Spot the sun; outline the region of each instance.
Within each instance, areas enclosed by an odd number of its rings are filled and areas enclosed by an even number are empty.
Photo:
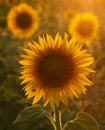
[[[93,39],[97,37],[99,28],[99,23],[98,18],[94,15],[90,13],[84,13],[82,14],[77,14],[72,20],[69,25],[69,32],[73,38],[77,41],[81,43],[90,44],[90,43]]]
[[[32,36],[38,29],[39,25],[39,17],[37,11],[30,6],[24,3],[22,3],[16,6],[12,7],[8,14],[7,19],[7,23],[8,27],[10,30],[16,37],[21,38],[28,38]]]
[[[25,90],[28,99],[33,97],[33,104],[38,102],[41,98],[43,98],[44,106],[46,106],[49,102],[51,106],[55,105],[59,106],[60,101],[66,105],[67,104],[67,100],[68,98],[72,99],[75,97],[79,97],[80,93],[85,93],[87,89],[86,89],[85,85],[89,86],[93,84],[92,83],[87,77],[87,76],[90,72],[94,71],[87,67],[93,63],[93,59],[91,55],[86,53],[86,50],[81,50],[82,46],[73,42],[71,41],[73,40],[68,40],[68,36],[66,33],[63,39],[59,34],[56,35],[54,39],[50,35],[46,34],[48,35],[45,37],[39,37],[39,43],[35,42],[31,43],[27,43],[27,46],[23,49],[23,53],[20,56],[23,58],[18,62],[22,65],[21,70],[21,75],[20,79],[22,80],[21,84],[25,84],[24,90]]]

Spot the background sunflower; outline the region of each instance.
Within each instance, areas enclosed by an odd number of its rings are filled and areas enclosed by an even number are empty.
[[[13,5],[17,3],[19,1],[17,0],[4,0],[5,4],[8,5]]]
[[[84,43],[89,44],[93,39],[97,37],[98,34],[99,24],[97,17],[90,13],[86,13],[82,14],[77,14],[74,19],[73,18],[69,25],[69,32],[74,39],[81,43]]]
[[[7,19],[7,23],[8,27],[13,33],[13,34],[19,38],[26,38],[30,37],[37,31],[39,24],[39,18],[37,12],[37,11],[27,4],[23,3],[21,4],[20,4],[12,8],[11,9],[8,14]]]
[[[70,21],[73,17],[75,15],[75,11],[71,8],[68,8],[64,13],[64,17],[69,23]]]

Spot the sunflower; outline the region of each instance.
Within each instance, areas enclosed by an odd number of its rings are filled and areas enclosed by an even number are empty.
[[[85,93],[87,89],[86,90],[85,85],[91,85],[92,83],[87,77],[87,76],[90,72],[94,72],[90,68],[86,68],[93,63],[93,59],[90,54],[86,54],[86,50],[81,50],[82,45],[78,44],[75,44],[72,40],[68,40],[68,36],[66,33],[63,39],[58,33],[55,38],[54,40],[50,35],[46,35],[46,37],[43,36],[43,38],[39,37],[39,43],[35,42],[31,43],[30,42],[28,43],[26,48],[23,49],[23,53],[20,55],[22,58],[19,62],[22,66],[20,79],[22,80],[21,84],[26,84],[24,88],[25,91],[28,99],[33,97],[33,104],[37,103],[41,98],[43,98],[44,106],[46,106],[49,102],[52,107],[55,103],[58,107],[60,102],[64,103],[65,105],[67,104],[67,100],[68,98],[73,99],[73,97],[78,97],[81,93]]]
[[[69,8],[70,9],[68,9],[64,12],[64,16],[65,20],[70,21],[74,15],[74,10]]]
[[[30,6],[24,3],[20,4],[14,7],[12,7],[8,14],[7,19],[7,23],[8,27],[14,35],[18,37],[19,38],[27,38],[31,37],[34,33],[36,31],[37,31],[39,24],[39,18],[36,10],[34,9]]]
[[[93,39],[97,37],[98,32],[99,24],[97,17],[90,13],[85,13],[83,14],[78,14],[74,17],[76,18],[73,18],[69,25],[69,32],[74,39],[81,43],[86,43],[88,45]]]
[[[17,0],[4,0],[4,2],[8,5],[9,5],[13,4],[17,2]]]

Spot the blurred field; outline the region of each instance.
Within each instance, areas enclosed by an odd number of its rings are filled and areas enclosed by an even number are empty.
[[[90,75],[90,77],[93,83],[94,83],[92,87],[88,88],[87,94],[85,95],[81,95],[80,99],[75,99],[74,101],[70,102],[70,104],[68,108],[64,110],[63,121],[63,123],[67,120],[72,118],[75,114],[76,112],[81,111],[85,111],[94,116],[100,125],[104,125],[105,127],[105,0],[86,0],[88,1],[80,0],[39,0],[4,0],[0,0],[0,130],[16,130],[12,124],[14,120],[15,120],[18,113],[21,110],[25,107],[25,100],[24,91],[22,91],[22,87],[20,84],[19,76],[20,70],[20,66],[18,62],[19,58],[19,51],[20,53],[22,47],[26,44],[26,41],[38,40],[38,36],[41,36],[46,33],[52,34],[53,38],[58,31],[62,36],[66,31],[68,34],[68,25],[70,21],[76,14],[86,12],[90,12],[96,15],[98,18],[100,26],[98,36],[90,45],[87,49],[94,56],[95,60],[95,61],[92,67],[93,67],[96,72],[96,73]],[[8,29],[7,24],[7,16],[9,11],[13,6],[17,5],[23,2],[25,2],[37,10],[40,18],[39,28],[38,29],[32,37],[25,39],[19,39],[12,34],[12,32]],[[46,130],[50,127],[47,121],[45,121],[45,125],[41,124],[38,125],[40,126],[36,126],[35,130]],[[67,14],[66,15],[67,10],[71,10],[71,13]],[[68,113],[70,113],[70,116],[68,116]],[[84,47],[86,48],[85,44]]]

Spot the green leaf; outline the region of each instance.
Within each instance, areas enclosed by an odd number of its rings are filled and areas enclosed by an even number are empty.
[[[36,120],[36,121],[44,117],[47,117],[47,112],[46,112],[42,109],[40,105],[36,104],[36,105],[31,106],[21,111],[18,115],[15,121],[14,120],[14,124],[17,123],[28,122],[32,122]]]
[[[90,115],[84,112],[81,112],[77,113],[77,114],[74,120],[69,121],[64,125],[63,130],[99,130],[99,127],[96,120]]]
[[[75,123],[79,124],[84,127],[88,130],[99,130],[99,127],[97,121],[94,119],[96,118],[94,118],[90,115],[84,112],[79,112],[78,114],[77,112],[76,118],[72,121]]]
[[[66,123],[63,129],[64,130],[88,130],[79,124],[72,122],[71,123],[70,121]]]
[[[19,126],[23,126],[27,127],[34,126],[41,123],[41,124],[45,122],[46,122],[46,120],[47,118],[49,122],[50,120],[50,124],[55,128],[55,123],[53,119],[50,114],[47,113],[40,105],[36,104],[34,105],[29,107],[21,111],[18,115],[16,119],[13,124],[15,124]]]

